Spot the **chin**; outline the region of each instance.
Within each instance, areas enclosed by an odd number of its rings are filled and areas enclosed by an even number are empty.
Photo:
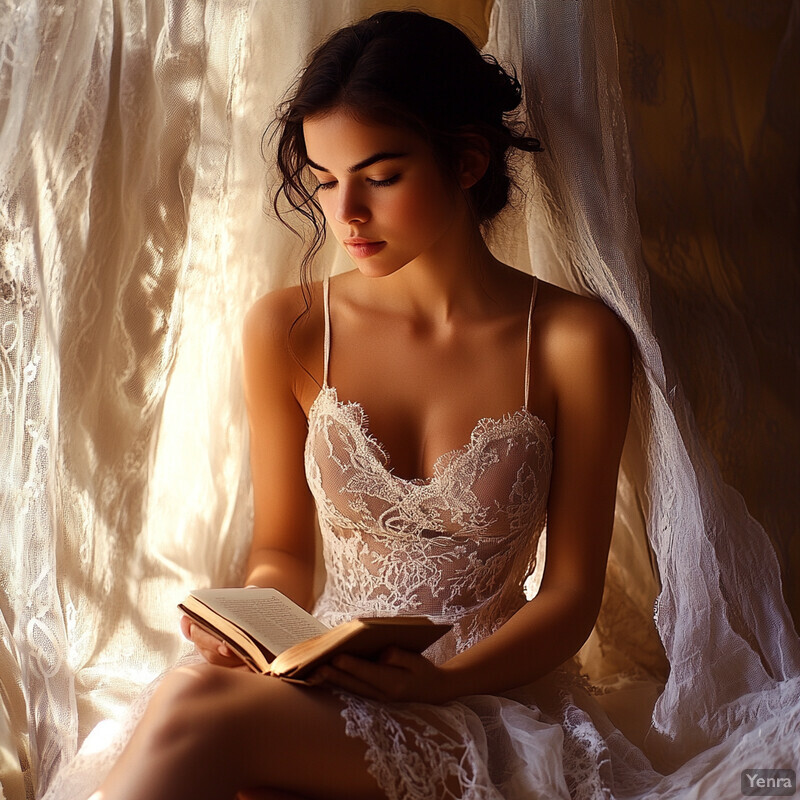
[[[401,270],[405,265],[405,263],[399,265],[395,264],[391,265],[385,264],[368,259],[352,261],[357,269],[364,277],[373,278],[387,277]]]

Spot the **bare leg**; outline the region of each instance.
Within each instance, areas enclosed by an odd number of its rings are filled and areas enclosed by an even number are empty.
[[[300,687],[245,671],[202,664],[178,669],[166,677],[152,699],[129,744],[98,793],[96,800],[233,800],[237,792],[256,787],[266,792],[265,797],[293,797],[326,800],[373,800],[384,797],[365,767],[365,743],[345,735],[340,700],[325,690]]]

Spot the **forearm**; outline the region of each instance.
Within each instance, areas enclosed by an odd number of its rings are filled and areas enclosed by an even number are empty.
[[[254,585],[276,589],[307,610],[311,608],[314,600],[313,593],[314,563],[284,551],[272,548],[260,548],[252,551],[248,563],[245,585]]]
[[[436,666],[422,656],[396,648],[387,648],[378,663],[343,654],[318,670],[314,677],[317,683],[327,684],[380,701],[389,702],[414,701],[440,703],[470,694],[496,694],[530,683],[556,667],[576,652],[590,632],[597,609],[587,604],[585,592],[552,591],[542,592],[492,635],[440,666]]]
[[[554,589],[541,592],[523,607],[496,632],[442,665],[454,697],[472,694],[495,693],[509,690],[536,680],[551,671],[576,653],[590,633],[596,617],[597,607],[587,603],[585,597],[568,591]]]

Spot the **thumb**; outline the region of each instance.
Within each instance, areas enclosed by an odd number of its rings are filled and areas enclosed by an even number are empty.
[[[180,627],[182,635],[187,639],[191,641],[192,637],[192,633],[191,629],[193,624],[191,620],[188,616],[185,615],[181,617],[180,623]]]

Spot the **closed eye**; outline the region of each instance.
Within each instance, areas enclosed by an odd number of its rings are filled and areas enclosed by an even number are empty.
[[[371,186],[378,187],[384,187],[389,186],[397,182],[400,178],[400,174],[397,174],[386,179],[382,180],[367,179],[367,181]]]
[[[366,181],[371,187],[387,187],[392,185],[400,179],[400,175],[399,173],[386,179],[379,180],[367,178]],[[326,190],[334,188],[339,181],[335,181],[319,182],[315,188],[315,191],[320,190]]]

